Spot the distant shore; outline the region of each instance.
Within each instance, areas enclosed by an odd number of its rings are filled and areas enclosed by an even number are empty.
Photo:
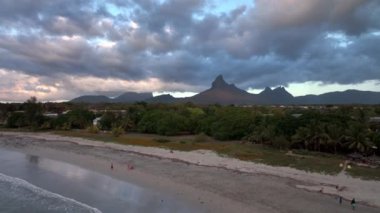
[[[212,212],[346,212],[349,208],[348,200],[355,198],[359,203],[359,208],[364,212],[378,212],[380,205],[380,181],[368,181],[349,177],[344,174],[333,176],[307,172],[285,167],[275,167],[219,156],[211,151],[201,150],[187,152],[148,147],[115,144],[70,137],[66,137],[45,133],[0,132],[0,146],[6,148],[30,154],[66,162],[106,174],[122,180],[127,180],[171,193],[196,205],[200,205]],[[344,205],[340,206],[336,200],[337,196],[342,196],[345,200]],[[110,170],[111,162],[114,166],[114,170]]]

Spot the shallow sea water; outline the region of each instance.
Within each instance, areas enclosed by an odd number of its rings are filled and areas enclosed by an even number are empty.
[[[166,212],[181,212],[179,213],[201,212],[193,207],[187,203],[178,200],[173,197],[127,182],[118,180],[108,176],[73,165],[36,156],[33,156],[0,148],[0,212],[9,213],[40,213],[51,212],[55,213],[72,212],[138,212]]]

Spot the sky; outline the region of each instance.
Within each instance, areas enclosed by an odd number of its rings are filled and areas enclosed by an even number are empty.
[[[222,73],[226,81],[250,92],[257,93],[267,86],[272,87],[283,86],[295,96],[353,89],[380,91],[380,1],[376,0],[197,0],[19,0],[0,0],[0,101],[23,101],[32,96],[45,101],[69,100],[80,95],[99,94],[114,96],[126,91],[143,92],[152,92],[156,95],[169,93],[179,97],[192,95],[208,88],[215,77]]]

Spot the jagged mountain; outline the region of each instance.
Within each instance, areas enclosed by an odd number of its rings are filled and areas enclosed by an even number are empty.
[[[259,101],[256,103],[263,104],[292,104],[294,101],[294,97],[283,87],[278,87],[273,90],[271,88],[267,87],[262,91],[262,92],[258,94],[259,98]]]
[[[222,75],[220,75],[212,82],[212,86],[211,88],[191,97],[183,99],[184,101],[199,104],[248,104],[252,102],[256,99],[256,95],[249,93],[246,91],[238,88],[233,84],[227,84],[224,79]]]
[[[205,105],[210,104],[220,104],[225,105],[234,104],[241,105],[245,104],[254,105],[268,105],[273,104],[280,105],[299,104],[297,105],[318,104],[380,104],[380,92],[361,91],[355,90],[349,90],[342,92],[332,92],[319,95],[310,95],[294,97],[283,87],[278,87],[272,90],[271,88],[267,87],[259,94],[251,94],[244,90],[240,89],[233,84],[227,84],[222,75],[219,75],[212,83],[211,88],[197,94],[191,97],[185,98],[176,98],[170,95],[164,95],[153,97],[152,93],[141,93],[127,92],[115,98],[109,98],[105,96],[82,96],[71,100],[71,102],[80,103],[132,103],[140,101],[145,101],[149,103],[178,103],[191,102],[197,104],[201,104]]]

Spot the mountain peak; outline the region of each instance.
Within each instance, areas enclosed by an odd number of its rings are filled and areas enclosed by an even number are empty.
[[[212,88],[219,88],[229,86],[225,81],[222,75],[218,75],[214,81],[212,83]]]
[[[272,90],[274,94],[281,95],[283,95],[285,98],[286,96],[290,98],[290,97],[294,98],[293,97],[285,88],[286,87],[281,86],[279,87],[278,87],[273,90]]]
[[[263,95],[267,95],[271,94],[273,90],[269,87],[265,87],[265,89],[259,94]]]
[[[262,91],[265,92],[271,92],[273,90],[269,87],[264,87],[266,88]]]

